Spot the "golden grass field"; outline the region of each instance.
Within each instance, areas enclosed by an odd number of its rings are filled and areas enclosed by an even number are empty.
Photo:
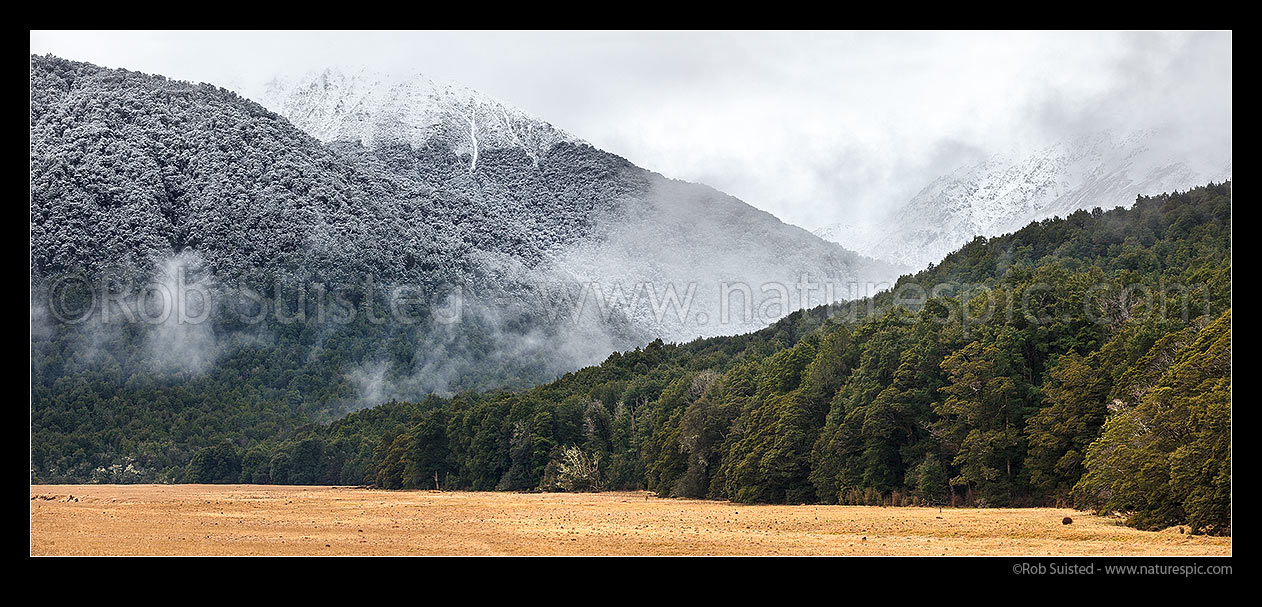
[[[1230,555],[1230,539],[1183,535],[1174,530],[1145,533],[1122,526],[1118,520],[1065,509],[956,509],[843,506],[754,506],[711,501],[660,499],[646,493],[550,494],[408,491],[404,492],[351,488],[236,485],[36,485],[31,487],[31,554],[44,555]],[[1073,525],[1061,525],[1064,516],[1073,517]]]

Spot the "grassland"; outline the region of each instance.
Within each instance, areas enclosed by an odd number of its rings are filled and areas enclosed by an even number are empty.
[[[30,487],[31,553],[37,555],[797,555],[1229,555],[1230,539],[1186,535],[1174,530],[1146,533],[1122,526],[1118,520],[1065,509],[959,509],[828,506],[756,506],[708,501],[660,499],[645,493],[543,494],[445,492],[395,492],[353,488],[234,485],[35,486]],[[1073,525],[1062,525],[1065,516],[1073,517]]]

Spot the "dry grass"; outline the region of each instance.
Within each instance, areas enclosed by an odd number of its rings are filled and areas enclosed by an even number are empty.
[[[1121,526],[1117,520],[1064,509],[959,509],[826,506],[754,506],[708,501],[659,499],[644,493],[554,494],[395,492],[335,487],[164,485],[120,486],[31,486],[31,553],[39,555],[138,555],[167,554],[228,555],[706,555],[1228,555],[1231,551],[1230,538],[1196,537],[1175,532],[1141,532]],[[1074,517],[1073,525],[1061,525],[1064,516]]]

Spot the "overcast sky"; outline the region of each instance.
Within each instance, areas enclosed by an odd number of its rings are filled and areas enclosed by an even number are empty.
[[[833,222],[862,224],[903,203],[940,174],[996,152],[1028,149],[1099,129],[1161,128],[1186,145],[1231,147],[1231,33],[1095,32],[313,32],[245,32],[31,32],[31,52],[221,85],[250,95],[274,75],[300,76],[315,69],[368,67],[388,73],[415,73],[461,83],[528,111],[589,142],[667,176],[706,183],[795,224],[813,229]]]

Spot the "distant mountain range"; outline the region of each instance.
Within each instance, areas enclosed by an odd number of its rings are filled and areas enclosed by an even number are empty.
[[[879,230],[859,231],[842,224],[827,225],[814,231],[820,237],[847,245],[865,255],[916,268],[935,263],[977,236],[996,236],[1016,230],[1035,221],[1095,207],[1111,208],[1131,205],[1138,196],[1183,190],[1210,182],[1221,182],[1231,179],[1231,156],[1218,159],[1198,158],[1186,150],[1171,151],[1169,146],[1156,145],[1159,133],[1144,131],[1120,136],[1107,132],[1077,138],[1027,154],[997,154],[983,161],[961,167],[933,181],[908,202],[890,213]]]

